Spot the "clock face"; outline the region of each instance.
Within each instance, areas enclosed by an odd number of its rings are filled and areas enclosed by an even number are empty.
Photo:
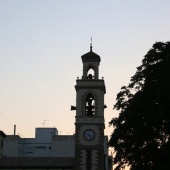
[[[84,136],[85,140],[90,141],[94,139],[95,135],[93,130],[88,129],[88,131],[87,129],[84,133]]]

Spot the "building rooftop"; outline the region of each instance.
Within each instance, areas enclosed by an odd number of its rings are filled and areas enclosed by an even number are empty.
[[[6,136],[6,134],[2,131],[0,129],[0,137],[1,135],[4,139]]]
[[[0,160],[0,169],[3,168],[73,168],[74,166],[74,158],[72,157],[2,157]]]
[[[101,61],[100,56],[95,53],[91,51],[81,56],[83,62],[87,62],[90,61],[97,62],[95,61],[100,62]]]

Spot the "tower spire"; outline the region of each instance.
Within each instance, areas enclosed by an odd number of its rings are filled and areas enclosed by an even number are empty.
[[[92,36],[91,38],[90,49],[91,53],[92,51]]]

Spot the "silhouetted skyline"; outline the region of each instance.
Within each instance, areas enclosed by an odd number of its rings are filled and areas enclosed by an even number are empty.
[[[112,109],[115,102],[116,95],[124,84],[128,84],[130,78],[135,72],[143,57],[155,41],[168,41],[170,25],[169,20],[170,13],[169,9],[170,3],[168,0],[157,1],[153,0],[147,1],[110,1],[106,2],[102,1],[58,1],[54,0],[48,1],[43,0],[15,1],[1,0],[0,5],[0,72],[0,129],[9,134],[13,134],[13,125],[17,124],[16,133],[28,137],[34,136],[34,131],[35,127],[43,127],[44,120],[48,120],[45,124],[46,127],[57,127],[61,134],[74,133],[74,121],[75,112],[70,112],[70,105],[75,105],[76,101],[74,88],[77,77],[81,77],[82,73],[81,71],[82,65],[80,56],[90,51],[90,38],[93,37],[93,51],[101,56],[102,61],[100,67],[100,78],[104,77],[107,89],[105,100],[106,107],[105,114],[106,134],[110,136],[112,129],[107,126],[112,117],[117,116],[117,113]]]

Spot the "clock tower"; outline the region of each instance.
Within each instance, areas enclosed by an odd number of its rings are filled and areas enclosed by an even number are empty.
[[[92,44],[90,47],[90,52],[87,53],[81,56],[83,64],[83,74],[81,79],[77,79],[75,88],[76,90],[76,107],[71,108],[76,110],[75,123],[75,170],[105,170],[104,145],[104,127],[105,129],[104,120],[104,109],[105,107],[104,102],[105,86],[103,78],[99,80],[99,72],[100,56],[96,54],[92,51]]]

